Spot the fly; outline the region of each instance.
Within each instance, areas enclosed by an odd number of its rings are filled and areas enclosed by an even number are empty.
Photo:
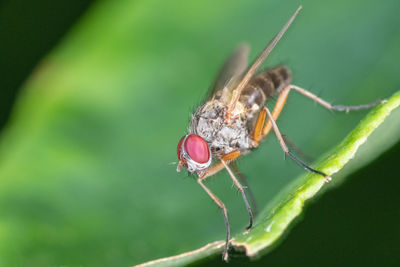
[[[253,213],[242,185],[236,177],[230,166],[239,156],[247,154],[257,147],[272,129],[276,136],[284,153],[306,170],[321,175],[327,182],[331,179],[328,175],[310,167],[289,151],[284,139],[276,123],[278,117],[285,104],[289,93],[293,90],[313,100],[329,110],[346,111],[366,109],[378,105],[381,101],[369,104],[355,106],[333,105],[301,87],[291,84],[292,78],[291,71],[285,66],[279,66],[257,72],[260,66],[273,49],[289,27],[301,9],[301,5],[279,32],[262,52],[251,66],[247,68],[247,60],[249,49],[245,44],[241,46],[228,58],[219,74],[205,103],[198,107],[192,116],[187,135],[181,138],[178,144],[177,151],[179,162],[177,172],[183,167],[197,176],[197,182],[215,202],[221,208],[226,226],[226,235],[223,259],[228,262],[228,255],[230,232],[227,210],[224,204],[202,181],[225,168],[228,172],[234,184],[241,193],[249,215],[249,226],[245,229],[248,231],[253,227]],[[278,96],[275,106],[272,112],[264,105],[273,96]]]

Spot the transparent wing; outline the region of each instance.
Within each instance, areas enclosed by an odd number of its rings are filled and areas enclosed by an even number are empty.
[[[221,100],[227,102],[232,90],[235,88],[243,74],[247,68],[248,61],[249,47],[247,44],[242,44],[231,54],[225,62],[218,75],[213,85],[210,89],[206,99],[212,98]]]
[[[235,108],[239,100],[241,93],[250,80],[256,72],[260,66],[266,58],[271,52],[292,23],[299,12],[302,8],[301,4],[290,18],[283,27],[274,38],[262,52],[252,65],[249,68],[246,73],[241,80],[237,85],[234,91],[227,110],[227,114],[231,114]]]

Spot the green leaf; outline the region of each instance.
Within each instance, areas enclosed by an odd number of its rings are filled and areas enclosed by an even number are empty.
[[[316,195],[326,183],[322,176],[312,173],[308,173],[298,178],[294,183],[283,190],[271,207],[267,207],[259,216],[256,224],[250,232],[244,232],[235,236],[231,243],[234,249],[245,252],[247,256],[252,257],[258,256],[272,246],[284,233],[295,218],[301,214],[306,201]],[[400,125],[400,109],[393,111],[400,106],[400,90],[385,103],[380,105],[371,111],[343,141],[317,164],[315,168],[324,172],[332,177],[332,184],[336,184],[336,180],[345,177],[336,175],[351,160],[357,160],[358,156],[357,152],[362,144],[364,144],[372,133],[387,119],[388,122],[381,126],[378,133],[373,136],[372,144],[367,143],[366,147],[376,153],[363,158],[361,163],[357,161],[357,167],[361,166],[376,157],[385,150],[376,140],[381,140],[385,138],[391,139],[393,144],[400,139],[399,133]],[[197,250],[171,257],[148,262],[143,266],[156,266],[160,264],[164,266],[183,266],[187,264],[209,256],[216,253],[221,253],[222,249],[224,245],[224,241],[217,241]],[[350,167],[353,172],[356,167],[354,165]],[[392,116],[388,117],[393,112]]]
[[[215,205],[194,181],[183,174],[176,174],[176,166],[168,164],[176,160],[176,144],[185,133],[190,114],[202,99],[224,59],[240,42],[247,41],[252,47],[251,60],[263,48],[298,6],[298,1],[284,6],[280,1],[260,1],[253,5],[248,1],[121,1],[98,1],[49,55],[45,57],[22,89],[10,121],[0,139],[0,259],[5,266],[127,266],[196,249],[214,240],[224,239],[224,222]],[[400,53],[400,36],[392,33],[399,27],[397,0],[390,0],[378,6],[371,1],[354,1],[338,0],[331,4],[305,3],[298,18],[266,62],[269,66],[286,62],[293,71],[295,83],[336,104],[363,104],[391,95],[398,86],[398,60]],[[320,155],[336,145],[355,126],[365,113],[361,112],[335,116],[296,94],[289,97],[287,107],[278,122],[280,129],[310,155]],[[240,160],[240,170],[247,176],[259,206],[266,207],[257,224],[264,225],[271,209],[278,206],[289,194],[280,195],[303,170],[289,160],[285,161],[278,143],[271,135],[257,150]],[[233,233],[238,233],[237,242],[251,236],[239,237],[247,221],[247,213],[240,196],[236,194],[225,172],[206,182],[228,207]],[[368,153],[360,153],[352,162],[358,162],[359,169],[394,143],[400,134],[392,136],[393,131],[385,130],[386,137],[375,144]],[[217,252],[221,249],[218,242],[189,259],[186,263]],[[336,182],[340,173],[333,176]],[[366,155],[371,156],[360,161]]]

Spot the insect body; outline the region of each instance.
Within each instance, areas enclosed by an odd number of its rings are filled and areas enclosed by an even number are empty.
[[[200,136],[207,142],[213,156],[218,156],[230,153],[239,149],[242,155],[247,153],[256,146],[251,136],[253,130],[259,113],[267,100],[273,96],[280,93],[284,88],[290,84],[291,78],[290,71],[285,67],[281,66],[273,69],[266,70],[257,75],[252,78],[244,89],[238,103],[237,111],[238,115],[236,119],[230,124],[226,123],[227,104],[225,100],[230,98],[224,95],[230,93],[222,91],[218,92],[208,101],[197,109],[192,118],[189,128],[189,132]]]
[[[204,179],[226,168],[235,185],[241,193],[249,214],[250,220],[248,230],[252,227],[253,219],[253,214],[242,185],[235,176],[231,169],[229,164],[239,157],[252,151],[267,136],[272,128],[285,154],[292,158],[297,163],[307,170],[321,175],[327,181],[331,180],[327,174],[309,167],[289,151],[275,121],[278,117],[285,103],[290,90],[294,90],[318,103],[327,109],[341,111],[358,110],[372,107],[380,103],[381,101],[366,105],[352,106],[333,105],[302,88],[291,84],[292,78],[291,72],[284,66],[280,66],[257,73],[258,68],[272,50],[288,28],[301,8],[301,5],[277,35],[263,51],[253,64],[247,69],[248,46],[241,45],[228,59],[222,69],[205,103],[196,109],[189,126],[189,133],[180,139],[177,149],[179,163],[177,171],[182,167],[187,168],[189,172],[197,174],[197,181],[221,209],[223,214],[226,226],[226,243],[223,255],[223,260],[228,261],[228,249],[230,234],[230,228],[226,208],[223,202],[203,183]],[[272,113],[265,105],[266,101],[275,95],[279,96]]]

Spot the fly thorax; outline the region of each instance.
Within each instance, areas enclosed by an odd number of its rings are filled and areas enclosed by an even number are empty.
[[[189,127],[189,132],[200,135],[208,144],[213,154],[226,154],[238,149],[243,153],[249,152],[252,140],[249,138],[249,134],[247,126],[247,120],[246,116],[238,115],[231,125],[226,124],[225,119],[225,114],[226,108],[224,104],[217,100],[211,100],[198,108],[192,117],[192,120]]]

